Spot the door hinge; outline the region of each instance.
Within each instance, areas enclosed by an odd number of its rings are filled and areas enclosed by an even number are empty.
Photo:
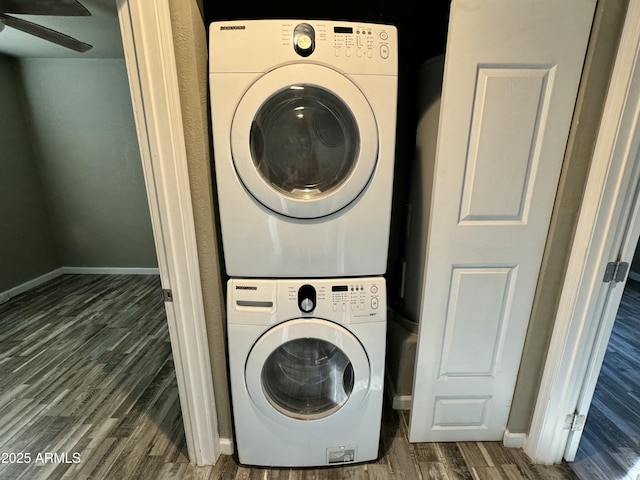
[[[165,302],[173,302],[173,295],[171,290],[169,289],[163,289],[163,298]]]
[[[566,416],[565,423],[563,429],[571,431],[581,431],[585,425],[586,419],[586,415],[581,415],[574,413],[575,414],[570,414]]]
[[[615,283],[624,281],[629,267],[629,263],[625,262],[609,262],[606,267],[603,282],[606,283],[614,282]]]

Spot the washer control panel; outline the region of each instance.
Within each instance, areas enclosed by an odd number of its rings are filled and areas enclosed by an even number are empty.
[[[377,310],[380,306],[380,289],[378,285],[372,284],[358,283],[356,278],[356,281],[344,284],[336,285],[332,286],[332,307],[333,311],[356,311]]]
[[[229,280],[227,290],[228,312],[228,322],[238,324],[275,324],[288,319],[306,317],[325,319],[344,324],[386,321],[386,285],[384,277],[352,277],[354,278],[310,279],[246,279],[235,278]]]
[[[384,278],[376,277],[363,277],[361,278],[309,280],[305,281],[279,280],[281,288],[285,287],[287,294],[287,311],[293,304],[302,316],[321,316],[327,318],[351,319],[362,317],[366,318],[386,312],[386,290]],[[284,305],[278,305],[281,309]]]

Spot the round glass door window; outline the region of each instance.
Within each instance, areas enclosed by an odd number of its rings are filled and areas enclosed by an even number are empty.
[[[250,142],[251,157],[256,168],[265,181],[278,191],[291,198],[306,200],[328,195],[342,184],[350,175],[358,158],[360,147],[360,140],[355,119],[350,110],[340,98],[325,89],[298,83],[274,94],[260,107],[251,125]]]
[[[354,373],[352,365],[348,357],[339,347],[322,339],[310,338],[299,338],[282,344],[270,354],[263,366],[261,376],[262,388],[269,403],[281,413],[292,418],[307,420],[325,417],[340,409],[347,401],[353,389],[354,383]]]

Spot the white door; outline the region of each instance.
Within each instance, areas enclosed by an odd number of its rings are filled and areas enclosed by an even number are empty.
[[[414,441],[501,440],[505,431],[558,180],[595,7],[596,0],[453,0],[451,7],[432,202],[430,217],[409,439]]]

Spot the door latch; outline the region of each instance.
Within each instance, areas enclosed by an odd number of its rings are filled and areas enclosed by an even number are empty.
[[[166,302],[173,302],[173,295],[171,290],[169,289],[163,289],[163,300]]]

